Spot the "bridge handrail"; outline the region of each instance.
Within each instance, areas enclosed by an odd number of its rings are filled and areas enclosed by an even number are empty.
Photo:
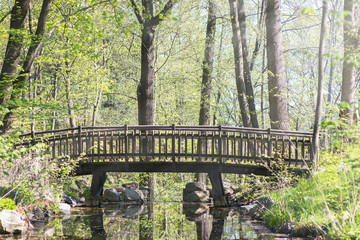
[[[271,135],[276,135],[298,137],[312,137],[312,132],[291,131],[275,129],[264,129],[243,127],[227,126],[196,126],[174,125],[137,125],[129,126],[125,125],[123,126],[88,126],[72,128],[68,128],[26,133],[20,135],[20,138],[36,137],[40,135],[44,135],[48,134],[53,135],[56,133],[65,133],[67,132],[78,133],[79,131],[84,132],[88,132],[96,130],[105,131],[132,131],[136,130],[141,131],[152,131],[156,130],[163,131],[197,131],[201,132],[204,131],[216,132],[220,132],[220,131],[224,133],[228,132],[232,132],[252,134]]]

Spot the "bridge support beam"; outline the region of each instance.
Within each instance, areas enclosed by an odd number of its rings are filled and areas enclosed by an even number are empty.
[[[227,206],[229,205],[227,200],[225,194],[221,173],[218,171],[209,171],[208,174],[210,181],[211,181],[213,194],[214,205],[220,207]]]
[[[101,198],[103,194],[103,188],[107,177],[106,176],[106,172],[104,171],[95,171],[97,172],[93,172],[91,187],[91,199],[93,203],[92,205],[100,205],[101,203]]]

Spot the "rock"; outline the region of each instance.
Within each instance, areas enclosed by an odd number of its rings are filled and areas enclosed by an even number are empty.
[[[189,182],[191,183],[187,183],[185,188],[186,192],[191,193],[189,192],[200,191],[206,191],[206,188],[204,184],[199,182]]]
[[[234,194],[234,190],[230,187],[224,187],[224,191],[225,195],[230,195]]]
[[[144,201],[144,196],[140,190],[136,189],[134,189],[126,188],[123,192],[122,194],[124,198],[124,201],[135,201],[140,202]]]
[[[208,204],[198,203],[200,204],[183,204],[183,213],[186,215],[199,215],[204,214],[209,212],[209,208],[210,209]]]
[[[111,185],[111,188],[119,193],[122,193],[125,189],[125,187],[117,185],[113,185],[112,187]]]
[[[142,193],[144,197],[144,200],[150,201],[150,195],[151,189],[148,187],[141,187],[143,188],[139,188],[139,189]]]
[[[123,211],[124,216],[135,216],[140,215],[143,211],[144,205],[139,205],[131,204],[133,205],[129,205],[127,208],[126,207]]]
[[[66,195],[63,197],[63,202],[68,204],[72,206],[75,206],[77,201]]]
[[[104,198],[109,201],[112,202],[116,202],[120,201],[120,193],[119,193],[115,191],[109,190],[111,189],[107,189],[104,191],[103,198]]]
[[[128,183],[122,184],[123,187],[127,189],[137,189],[139,185],[138,184],[137,182],[132,182]]]
[[[66,215],[70,215],[71,210],[71,206],[69,204],[65,203],[60,203],[59,206],[59,210],[62,214]]]
[[[22,219],[23,217],[24,216],[14,210],[5,209],[0,212],[0,233],[4,234],[5,233],[20,234],[26,232],[27,230],[26,222]]]
[[[198,191],[188,192],[185,190],[184,191],[183,200],[186,202],[209,202],[210,192],[206,190],[202,191]]]

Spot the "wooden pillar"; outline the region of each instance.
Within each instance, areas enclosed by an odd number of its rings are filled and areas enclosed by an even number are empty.
[[[217,206],[227,206],[229,205],[225,196],[224,185],[223,187],[222,177],[220,172],[216,170],[214,170],[207,173],[210,179],[212,186],[213,195],[214,205]]]
[[[101,202],[101,197],[103,194],[103,190],[104,184],[106,180],[106,172],[100,171],[98,172],[94,172],[93,174],[91,186],[91,196],[94,201],[95,199],[95,204],[99,205]]]

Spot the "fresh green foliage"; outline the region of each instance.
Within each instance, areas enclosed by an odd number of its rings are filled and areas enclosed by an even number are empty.
[[[0,201],[0,210],[5,209],[9,209],[14,210],[16,208],[16,204],[15,203],[12,199],[8,198],[1,198]]]

